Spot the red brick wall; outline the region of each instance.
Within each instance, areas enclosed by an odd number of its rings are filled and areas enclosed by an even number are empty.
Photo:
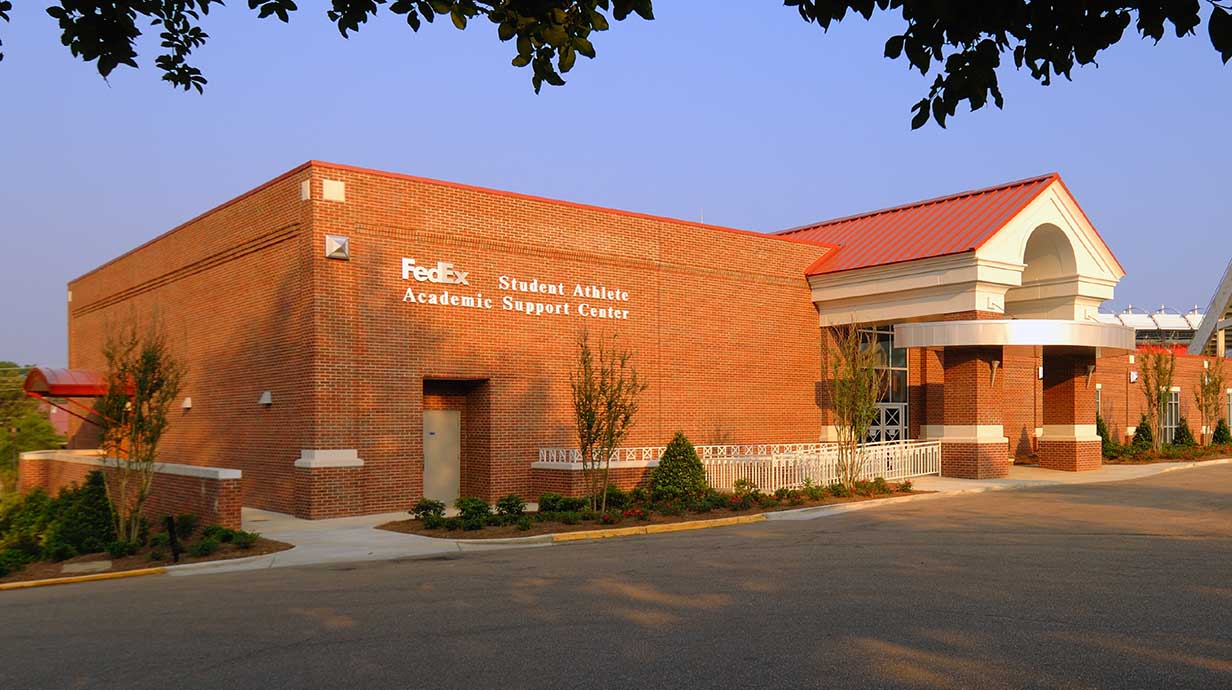
[[[151,522],[160,521],[163,516],[185,513],[197,514],[201,524],[206,526],[216,524],[235,529],[241,529],[241,488],[239,479],[220,480],[171,474],[156,473],[143,512]],[[114,469],[75,462],[59,461],[51,458],[24,457],[19,460],[19,488],[24,491],[39,487],[54,495],[62,488],[83,483],[89,471],[102,468],[110,484],[114,480]]]
[[[1096,360],[1096,369],[1089,395],[1093,401],[1095,393],[1095,383],[1101,386],[1101,413],[1112,434],[1122,436],[1125,442],[1130,438],[1126,433],[1127,427],[1135,427],[1147,407],[1140,380],[1130,383],[1130,371],[1141,373],[1142,362],[1141,353],[1135,353],[1135,362],[1131,365],[1128,354],[1104,357]],[[1181,415],[1186,418],[1195,437],[1199,439],[1202,423],[1194,398],[1194,394],[1206,371],[1203,363],[1209,361],[1212,366],[1219,360],[1201,356],[1177,355],[1173,385],[1181,388],[1180,395]],[[1232,365],[1224,364],[1224,376],[1229,382],[1226,387],[1232,387]],[[1222,415],[1226,416],[1227,401],[1225,392],[1220,409]]]
[[[311,232],[310,205],[299,200],[299,182],[310,174],[306,168],[292,172],[70,282],[69,318],[69,366],[103,370],[101,348],[108,328],[127,319],[161,318],[174,350],[188,366],[181,397],[192,397],[193,408],[185,413],[177,406],[159,454],[166,462],[242,469],[244,504],[290,513],[294,508],[293,463],[306,444],[312,413],[312,390],[333,385],[330,380],[313,381],[310,376],[312,312],[315,300],[310,288],[313,262],[322,252]],[[71,447],[88,448],[98,445],[92,427],[76,423],[72,430]],[[271,390],[275,403],[267,409],[256,403],[263,391]]]
[[[826,251],[818,246],[766,236],[315,163],[295,171],[71,283],[70,365],[101,368],[99,349],[107,320],[159,311],[190,370],[183,394],[193,397],[193,410],[175,417],[162,452],[169,461],[243,469],[245,504],[287,512],[334,514],[330,496],[353,496],[352,513],[405,510],[422,492],[422,416],[425,380],[465,380],[465,492],[491,499],[510,492],[532,494],[531,467],[539,447],[573,445],[567,377],[583,325],[597,341],[616,333],[649,385],[626,445],[662,445],[679,428],[697,443],[814,441],[820,433],[817,388],[821,379],[818,324],[803,270]],[[599,283],[628,292],[629,320],[520,314],[501,310],[498,275],[576,284]],[[470,273],[470,287],[451,291],[495,298],[491,311],[403,303],[406,287],[438,294],[446,287],[401,279],[402,256],[430,266],[445,260]],[[319,470],[295,471],[292,464],[302,449],[356,449],[364,467],[336,473],[349,479],[313,489]],[[350,237],[351,261],[333,261],[322,257],[325,233]],[[346,182],[346,202],[322,200],[324,179]],[[600,300],[524,295],[527,300],[612,305]],[[262,391],[272,390],[275,404],[263,409],[255,402]],[[312,201],[300,201],[299,182],[311,179]]]

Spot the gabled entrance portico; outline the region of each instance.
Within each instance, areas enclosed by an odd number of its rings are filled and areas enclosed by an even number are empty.
[[[1013,419],[1016,452],[1036,451],[1041,467],[1073,471],[1097,468],[1101,463],[1099,438],[1095,431],[1093,371],[1100,353],[1135,349],[1133,329],[1097,321],[1098,305],[1110,298],[1124,271],[1058,176],[1054,174],[796,229],[792,235],[837,246],[809,269],[809,280],[822,329],[851,323],[878,333],[893,329],[892,350],[908,351],[907,376],[910,382],[905,413],[917,438],[942,440],[942,475],[969,478],[1006,477],[1012,460],[1006,420]],[[834,436],[823,410],[823,440]]]

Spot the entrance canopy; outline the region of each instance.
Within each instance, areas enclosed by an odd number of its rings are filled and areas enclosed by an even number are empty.
[[[35,397],[45,396],[62,398],[81,397],[101,397],[107,393],[107,385],[105,377],[99,372],[81,369],[34,367],[27,375],[23,387],[27,394],[39,394]]]
[[[1098,349],[1135,350],[1135,330],[1125,326],[1098,322],[1052,319],[1008,319],[1004,320],[979,320],[909,323],[894,325],[894,343],[898,347],[1011,346],[1015,345],[1089,347]]]

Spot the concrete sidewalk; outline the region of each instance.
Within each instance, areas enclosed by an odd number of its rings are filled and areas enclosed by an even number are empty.
[[[375,529],[377,525],[409,517],[405,512],[321,520],[306,520],[283,514],[250,508],[243,508],[243,528],[296,546],[292,550],[249,558],[168,567],[167,574],[176,576],[295,566],[422,557],[471,551],[546,546],[551,544],[550,536],[542,535],[512,542],[501,541],[439,539]],[[1139,465],[1107,465],[1094,472],[1072,473],[1020,466],[1012,467],[1009,478],[987,480],[969,480],[939,477],[922,477],[912,481],[917,489],[936,493],[766,513],[768,520],[809,520],[842,513],[920,500],[933,500],[949,496],[997,490],[1027,489],[1050,486],[1121,481],[1143,478],[1179,469],[1228,463],[1232,458],[1201,462],[1182,462]]]
[[[422,557],[471,551],[529,547],[549,544],[549,539],[537,541],[533,538],[521,543],[494,543],[481,540],[459,540],[431,538],[376,529],[376,525],[410,518],[406,512],[320,520],[307,520],[280,513],[244,507],[242,517],[244,530],[259,532],[262,536],[295,545],[293,549],[264,556],[168,567],[168,575],[188,575],[295,566]]]

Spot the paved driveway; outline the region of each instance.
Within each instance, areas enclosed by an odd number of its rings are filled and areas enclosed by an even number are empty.
[[[763,523],[740,527],[526,550],[441,555],[431,559],[283,569],[183,578],[148,578],[0,593],[0,622],[4,627],[0,688],[468,688],[999,688],[1232,688],[1232,464],[1126,482],[991,493],[887,507],[812,521]]]

